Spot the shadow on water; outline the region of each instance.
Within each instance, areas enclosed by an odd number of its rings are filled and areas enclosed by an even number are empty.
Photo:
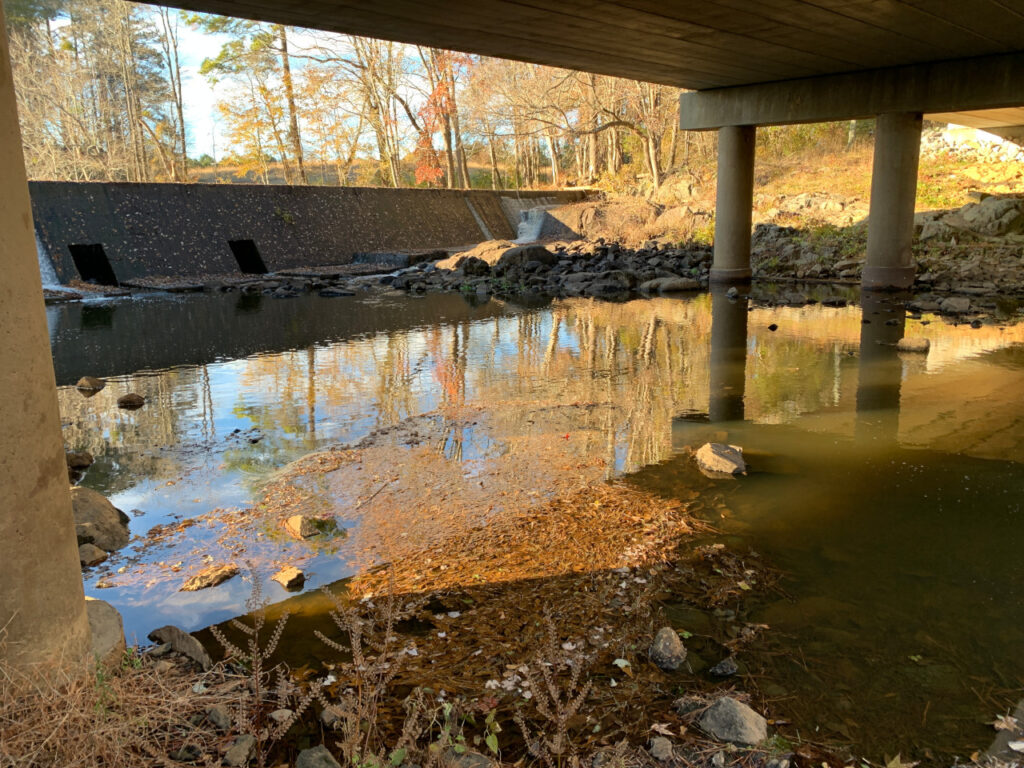
[[[786,572],[784,599],[764,594],[697,618],[681,601],[666,600],[666,613],[683,628],[722,643],[749,622],[771,625],[764,641],[740,655],[744,684],[757,687],[771,712],[788,716],[804,738],[849,742],[860,755],[948,756],[986,747],[993,733],[986,723],[1019,697],[1024,680],[1020,499],[1024,496],[1024,328],[950,327],[938,319],[910,320],[889,296],[863,295],[860,307],[766,308],[716,292],[713,296],[607,304],[585,300],[558,301],[535,308],[469,303],[458,297],[275,300],[231,295],[122,303],[103,317],[67,305],[50,311],[58,376],[65,385],[84,375],[121,375],[93,399],[65,387],[60,392],[67,441],[98,456],[84,483],[110,494],[120,507],[142,509],[134,533],[220,508],[252,505],[266,476],[301,455],[469,403],[492,416],[486,425],[449,424],[438,454],[459,467],[507,454],[511,443],[544,429],[643,488],[668,497],[719,499],[706,510],[724,542],[757,552]],[[249,588],[239,579],[192,596],[164,578],[100,591],[93,576],[86,589],[122,608],[135,635],[170,619],[194,629],[240,612]],[[710,481],[697,473],[686,450],[711,439],[743,445],[752,473],[738,480]],[[311,589],[353,573],[343,556],[322,552],[308,562]],[[297,597],[296,632],[323,620],[324,604],[313,594]],[[113,398],[130,388],[145,392],[151,405],[131,415],[114,409]],[[894,345],[904,335],[931,339],[928,355],[900,353]],[[194,527],[187,548],[200,551],[215,544],[216,534]],[[131,554],[126,559],[144,567],[169,554]],[[288,597],[273,584],[272,600]]]

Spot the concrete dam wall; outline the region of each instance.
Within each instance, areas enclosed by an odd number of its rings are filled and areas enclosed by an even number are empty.
[[[355,254],[457,247],[495,238],[515,238],[520,212],[538,205],[575,202],[586,197],[584,192],[449,190],[234,185],[61,182],[36,181],[29,184],[38,242],[61,283],[77,278],[108,284],[154,276],[180,276],[269,271],[351,263]]]

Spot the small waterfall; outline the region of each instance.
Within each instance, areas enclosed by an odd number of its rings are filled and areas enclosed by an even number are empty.
[[[517,228],[517,236],[515,242],[520,243],[527,243],[539,240],[541,236],[547,215],[545,207],[536,207],[520,212],[520,221]]]
[[[38,233],[36,233],[36,241],[38,261],[42,284],[45,288],[60,289],[61,283],[56,273],[51,259],[44,245],[40,239]]]

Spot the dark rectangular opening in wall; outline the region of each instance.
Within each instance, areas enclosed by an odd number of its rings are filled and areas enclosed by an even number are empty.
[[[69,244],[68,247],[77,271],[83,281],[102,285],[117,286],[119,283],[109,261],[102,244]]]
[[[253,240],[249,239],[235,240],[229,241],[229,245],[242,273],[249,274],[266,274],[268,271]]]

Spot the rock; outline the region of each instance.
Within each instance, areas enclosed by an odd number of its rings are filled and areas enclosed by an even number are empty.
[[[657,760],[663,762],[670,761],[673,757],[673,746],[671,742],[668,738],[662,736],[658,736],[651,739],[649,749],[650,755]]]
[[[348,297],[355,296],[354,292],[343,288],[335,287],[327,287],[318,292],[319,296],[328,298],[339,297]]]
[[[286,519],[285,526],[287,532],[295,538],[304,539],[324,533],[337,533],[337,524],[334,518],[322,518],[300,515],[295,515]]]
[[[302,750],[299,754],[295,764],[295,768],[342,768],[325,746],[322,745],[314,748]]]
[[[187,580],[180,589],[180,591],[197,591],[219,585],[233,577],[239,573],[239,568],[233,564],[223,564],[225,565],[214,566],[204,569]]]
[[[700,282],[691,278],[679,277],[677,278],[663,278],[659,287],[659,292],[664,293],[695,291],[700,289]]]
[[[82,566],[91,567],[99,564],[105,561],[108,557],[108,553],[90,543],[86,543],[79,546],[79,550],[80,562]]]
[[[86,469],[94,463],[94,458],[88,451],[72,451],[66,453],[66,462],[68,467],[72,469]]]
[[[305,581],[305,574],[299,569],[293,566],[286,566],[273,575],[272,579],[288,590],[301,588]]]
[[[698,720],[698,724],[701,729],[718,740],[744,746],[753,746],[767,739],[767,723],[764,718],[745,704],[729,697],[723,697],[717,701],[702,714]]]
[[[204,671],[209,670],[212,665],[212,660],[208,653],[198,639],[181,629],[172,625],[168,625],[149,632],[148,639],[153,642],[169,644],[173,650],[189,658],[199,664]]]
[[[73,487],[71,493],[74,520],[79,545],[92,544],[107,552],[115,551],[125,546],[130,540],[128,525],[130,519],[122,511],[114,507],[104,496],[93,490],[82,487]]]
[[[698,466],[705,474],[709,473],[713,476],[745,474],[747,467],[742,455],[742,448],[738,446],[728,445],[721,443],[706,443],[697,450],[695,457]]]
[[[269,717],[276,723],[281,724],[287,721],[293,717],[294,713],[292,710],[283,708],[270,712]]]
[[[708,673],[713,676],[720,677],[728,677],[734,675],[738,672],[738,665],[733,657],[727,657],[709,669]]]
[[[327,705],[320,713],[319,718],[324,727],[331,729],[339,727],[343,719],[341,709],[334,705]]]
[[[201,756],[201,751],[197,746],[191,745],[186,745],[169,753],[169,757],[176,762],[187,763],[194,763],[198,761]]]
[[[225,706],[219,704],[207,707],[206,712],[207,719],[221,732],[227,732],[231,730],[233,722],[229,712]]]
[[[255,749],[256,743],[255,737],[248,734],[237,737],[234,743],[227,751],[224,755],[223,760],[224,765],[233,767],[244,766],[249,762],[253,755]]]
[[[128,410],[135,410],[144,406],[146,402],[144,397],[136,393],[129,393],[122,396],[117,399],[117,407]]]
[[[551,266],[557,263],[559,257],[543,246],[536,245],[525,245],[511,248],[503,252],[497,261],[496,266],[499,271],[508,269],[512,267],[522,267],[531,262],[538,262],[545,266]]]
[[[443,757],[442,764],[456,768],[493,768],[494,764],[487,756],[470,750],[461,753],[457,752],[453,748],[449,748],[445,752]]]
[[[927,354],[930,348],[930,341],[926,338],[902,338],[896,345],[898,351],[905,352]]]
[[[464,275],[468,277],[475,276],[485,276],[490,274],[491,268],[487,262],[475,256],[470,256],[461,262],[460,268],[463,270]]]
[[[686,659],[687,652],[677,632],[670,627],[663,627],[657,633],[649,650],[649,658],[657,666],[664,671],[670,672],[677,670]]]
[[[126,647],[122,618],[116,609],[107,602],[86,597],[86,609],[91,637],[91,649],[96,660],[105,666],[120,666]]]
[[[84,393],[89,393],[94,394],[104,389],[106,384],[105,380],[99,378],[88,376],[83,376],[77,381],[76,388]]]
[[[945,314],[963,314],[969,312],[971,307],[971,303],[969,297],[957,296],[953,296],[945,299],[940,302],[940,311]]]

